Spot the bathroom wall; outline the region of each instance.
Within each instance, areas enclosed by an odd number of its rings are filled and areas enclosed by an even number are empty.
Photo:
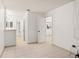
[[[75,14],[74,7],[75,9],[74,2],[75,1],[68,3],[55,9],[48,12],[47,15],[48,16],[52,16],[53,18],[53,42],[52,43],[67,50],[71,51],[75,53],[76,53],[76,49],[72,48],[72,45],[76,43],[75,39],[74,38],[74,20],[77,20],[73,18],[77,15],[73,15]]]

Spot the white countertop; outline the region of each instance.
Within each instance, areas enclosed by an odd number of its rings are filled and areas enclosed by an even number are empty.
[[[10,31],[16,31],[16,29],[12,28],[6,28],[5,31],[7,30]]]

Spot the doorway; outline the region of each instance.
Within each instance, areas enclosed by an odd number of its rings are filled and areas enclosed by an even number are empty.
[[[24,27],[25,23],[23,20],[19,20],[15,23],[17,23],[16,26],[17,26],[16,33],[16,45],[19,46],[24,45],[25,39],[25,25]]]
[[[38,21],[38,32],[37,30],[38,34],[38,42],[41,43],[46,43],[46,26],[45,22],[46,24],[45,20],[46,21],[44,17],[40,17],[40,19]]]
[[[52,43],[53,41],[53,24],[51,23],[53,23],[52,19],[53,21],[52,17],[46,17],[46,40],[48,43]]]

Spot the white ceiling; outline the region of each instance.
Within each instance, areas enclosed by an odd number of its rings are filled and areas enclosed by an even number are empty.
[[[34,12],[46,12],[50,10],[60,6],[73,0],[3,0],[3,2],[6,7],[6,8],[19,11],[24,11],[28,9],[29,9]]]

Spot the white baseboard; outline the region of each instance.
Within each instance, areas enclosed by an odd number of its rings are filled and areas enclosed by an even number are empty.
[[[66,51],[75,55],[75,53],[64,48],[52,43],[51,45],[54,45]]]

